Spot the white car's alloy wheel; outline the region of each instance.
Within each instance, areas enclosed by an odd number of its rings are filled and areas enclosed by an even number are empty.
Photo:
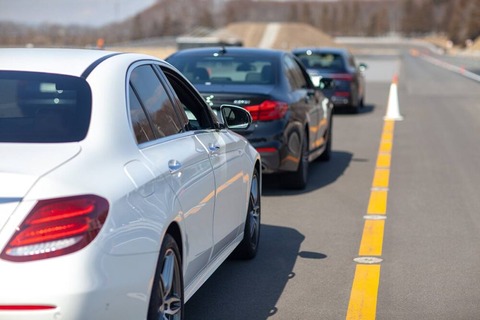
[[[184,303],[183,290],[183,283],[179,249],[173,237],[167,234],[162,245],[159,262],[151,297],[148,319],[169,320],[179,320],[183,319],[183,307]]]

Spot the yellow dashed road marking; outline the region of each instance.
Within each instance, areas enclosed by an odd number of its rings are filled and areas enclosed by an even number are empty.
[[[388,188],[390,171],[389,169],[381,168],[377,168],[375,171],[374,179],[373,180],[372,187],[377,188]]]
[[[387,202],[387,198],[388,194],[387,190],[372,190],[370,195],[370,199],[367,211],[367,214],[386,214]]]
[[[386,168],[390,167],[391,161],[391,154],[389,153],[385,154],[381,153],[378,156],[376,166],[378,168]]]
[[[380,266],[383,244],[388,194],[390,179],[391,154],[393,143],[395,121],[390,119],[385,119],[376,164],[370,197],[359,250],[359,258],[354,260],[364,262],[356,265],[355,273],[346,317],[347,320],[372,320],[376,319],[377,300],[380,277]],[[396,75],[393,82],[396,83]]]
[[[351,293],[351,296],[346,319],[350,320],[375,319],[376,315],[376,310],[377,298],[380,275],[380,265],[364,265],[360,264],[356,266],[355,277],[356,281],[354,281]]]
[[[366,220],[364,228],[361,242],[359,252],[359,256],[381,256],[382,252],[383,240],[385,220]]]

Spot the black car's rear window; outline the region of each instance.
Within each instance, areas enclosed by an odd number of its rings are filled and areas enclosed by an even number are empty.
[[[178,69],[194,84],[250,85],[269,84],[273,84],[275,80],[273,63],[271,60],[259,58],[252,56],[248,56],[220,55],[208,55],[204,56],[198,55],[191,55],[173,56],[167,60]]]
[[[92,99],[90,87],[83,78],[63,75],[32,72],[0,71],[0,142],[41,143],[73,142],[83,140],[86,136],[90,120]]]
[[[296,53],[295,55],[300,58],[300,59],[307,69],[322,69],[332,71],[344,71],[346,67],[343,57],[341,55],[334,53],[324,53],[307,52],[303,53]]]

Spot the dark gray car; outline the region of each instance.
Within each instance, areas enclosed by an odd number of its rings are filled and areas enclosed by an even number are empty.
[[[249,131],[240,131],[259,152],[262,159],[263,173],[275,173],[282,174],[282,183],[289,188],[305,188],[308,178],[308,164],[318,158],[325,160],[330,159],[332,130],[332,112],[333,106],[318,87],[315,87],[302,63],[290,52],[276,50],[236,47],[201,48],[181,50],[165,59],[177,68],[193,83],[213,109],[219,108],[221,104],[232,104],[241,106],[250,111],[254,122]]]
[[[364,106],[365,94],[365,83],[364,72],[366,65],[362,63],[357,65],[354,56],[348,49],[341,48],[315,47],[296,48],[292,52],[300,59],[307,69],[313,81],[325,77],[333,79],[335,83],[334,88],[328,90],[324,90],[325,94],[329,97],[335,106],[344,107],[348,107],[351,111],[356,113]]]

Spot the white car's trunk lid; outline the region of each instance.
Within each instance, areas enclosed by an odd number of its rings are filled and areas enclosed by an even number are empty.
[[[0,231],[6,222],[14,211],[18,204],[32,187],[39,178],[71,159],[80,152],[80,146],[76,143],[66,143],[62,144],[0,144]]]

